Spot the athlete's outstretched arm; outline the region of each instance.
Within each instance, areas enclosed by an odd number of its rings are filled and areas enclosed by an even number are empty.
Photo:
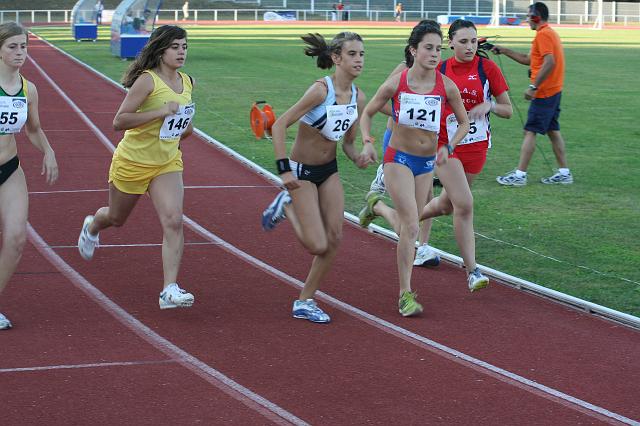
[[[25,131],[26,135],[32,144],[41,151],[44,155],[41,174],[45,175],[47,183],[52,184],[58,179],[58,167],[55,154],[44,132],[41,127],[38,109],[38,93],[36,87],[33,83],[28,82],[28,112],[27,121],[25,125]]]
[[[360,120],[360,126],[363,142],[372,140],[371,133],[372,117],[378,112],[385,107],[394,94],[399,82],[400,76],[396,74],[387,79],[380,87],[374,96],[365,107]]]
[[[447,101],[454,113],[458,123],[458,127],[450,143],[451,147],[455,149],[456,145],[466,136],[470,128],[470,122],[458,88],[452,80],[443,75],[442,77],[444,82],[447,97]],[[444,146],[437,152],[437,164],[440,165],[446,162],[448,156],[448,152],[446,146]]]
[[[377,153],[372,144],[363,142],[363,150],[359,153],[357,152],[355,146],[355,142],[359,120],[357,120],[346,133],[344,138],[342,147],[347,157],[351,159],[358,168],[365,168],[370,164],[377,162]],[[358,107],[358,111],[363,111],[366,104],[366,95],[360,90],[358,90],[357,103]]]

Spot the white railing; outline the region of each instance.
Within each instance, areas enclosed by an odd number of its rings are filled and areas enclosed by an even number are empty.
[[[282,9],[195,9],[190,11],[190,18],[185,21],[181,19],[183,11],[174,9],[160,9],[158,16],[159,20],[189,23],[196,23],[206,21],[260,21],[264,12],[283,10]],[[0,23],[7,21],[13,21],[25,23],[70,23],[71,10],[0,10]],[[402,21],[415,21],[423,19],[435,19],[439,15],[490,16],[490,12],[484,13],[477,13],[473,10],[453,10],[403,11]],[[548,21],[560,24],[593,24],[598,16],[594,13],[573,13],[555,14],[551,13]],[[348,11],[351,20],[390,21],[394,20],[394,10],[375,10],[353,9]],[[306,9],[283,9],[295,13],[297,21],[331,21],[334,10]],[[640,9],[637,15],[620,15],[615,13],[615,8],[613,8],[614,14],[604,14],[605,22],[617,23],[625,25],[640,23]],[[518,15],[512,12],[499,14],[503,16],[513,17]]]

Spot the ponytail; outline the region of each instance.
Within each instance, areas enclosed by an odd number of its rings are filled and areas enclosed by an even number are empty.
[[[352,32],[341,32],[334,37],[328,45],[323,36],[317,33],[313,34],[309,33],[301,38],[306,44],[304,51],[306,56],[317,57],[317,66],[322,69],[330,69],[334,64],[332,57],[333,54],[339,55],[341,54],[344,43],[348,41],[363,41],[359,34]]]
[[[333,61],[331,57],[330,51],[323,36],[318,33],[313,34],[309,32],[307,35],[300,37],[306,44],[304,51],[305,55],[313,57],[317,57],[317,66],[322,69],[330,69],[333,65]]]

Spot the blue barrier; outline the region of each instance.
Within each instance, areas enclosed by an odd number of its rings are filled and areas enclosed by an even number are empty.
[[[442,25],[446,25],[450,24],[457,19],[462,19],[467,20],[479,25],[486,25],[490,24],[491,20],[491,16],[460,15],[438,15],[437,22]],[[518,25],[521,23],[521,19],[516,17],[499,17],[499,25]]]

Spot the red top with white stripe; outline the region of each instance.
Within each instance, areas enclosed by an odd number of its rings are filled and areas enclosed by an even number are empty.
[[[468,62],[459,62],[453,56],[444,62],[446,68],[444,74],[452,80],[459,89],[466,111],[469,111],[477,105],[489,100],[503,93],[508,90],[508,86],[504,77],[499,67],[492,61],[482,57],[482,64],[480,67],[480,57],[476,55],[472,61]],[[442,121],[439,139],[439,144],[446,144],[448,140],[445,121],[446,117],[454,112],[447,103],[444,113],[441,117]],[[485,141],[484,147],[489,146],[486,142],[490,142],[491,134],[487,129],[486,136],[483,140],[465,145],[460,145],[455,148],[459,151],[466,150],[476,150],[481,147],[476,145]],[[443,63],[440,63],[437,69],[440,70]]]
[[[408,84],[407,77],[409,69],[405,69],[401,75],[398,87],[392,99],[393,118],[396,123],[398,122],[400,107],[400,97],[401,93],[405,93],[425,95],[440,96],[441,104],[441,118],[445,111],[445,105],[447,100],[446,91],[441,73],[436,69],[436,81],[433,89],[427,93],[418,93],[411,90]]]

